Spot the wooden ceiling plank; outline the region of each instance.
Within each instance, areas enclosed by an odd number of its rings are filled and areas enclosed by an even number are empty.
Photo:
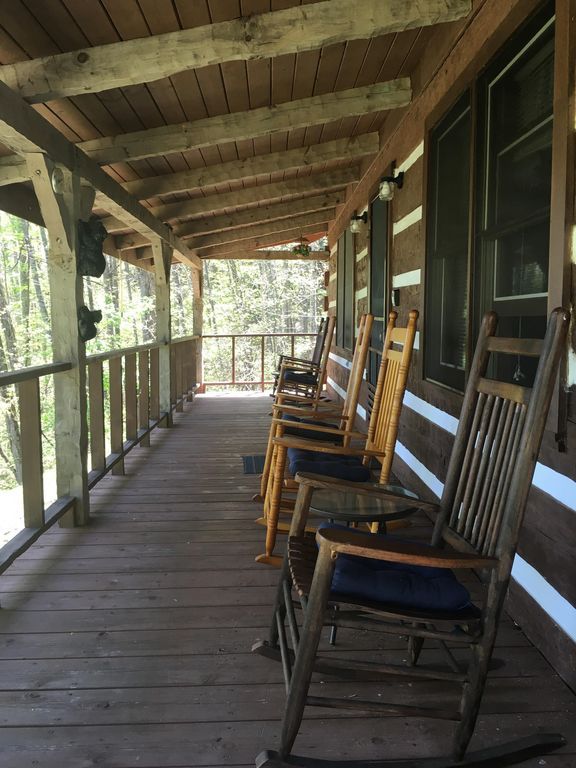
[[[180,254],[182,259],[199,269],[198,258],[188,246],[174,237],[169,229],[157,219],[96,164],[30,107],[4,84],[0,82],[0,139],[14,151],[21,154],[40,152],[46,153],[55,163],[61,164],[81,177],[98,190],[108,212],[124,221],[137,231],[148,236],[159,236],[174,247]]]
[[[231,208],[238,208],[256,203],[330,189],[337,189],[359,179],[359,167],[333,171],[332,173],[315,174],[305,179],[295,179],[275,184],[264,185],[218,195],[212,195],[160,206],[149,209],[157,218],[164,221],[190,218],[209,212]]]
[[[203,249],[200,253],[201,258],[209,258],[216,254],[221,255],[234,252],[240,250],[250,250],[294,242],[307,235],[320,236],[326,232],[329,224],[328,220],[318,224],[307,227],[298,227],[278,233],[274,233],[236,243],[228,243],[216,247]]]
[[[228,214],[197,219],[173,228],[174,234],[183,239],[193,236],[221,231],[289,217],[296,215],[334,207],[341,204],[345,201],[345,193],[336,191],[302,198],[287,202],[273,203]]]
[[[273,220],[268,220],[256,225],[227,230],[217,233],[193,239],[189,241],[202,257],[202,249],[233,243],[291,230],[298,227],[302,228],[313,225],[317,226],[335,218],[335,208],[328,208],[311,213],[302,214],[285,219]]]
[[[103,164],[161,155],[269,134],[270,132],[326,123],[350,115],[358,115],[405,106],[410,102],[410,79],[404,78],[399,80],[293,101],[273,107],[261,108],[242,113],[226,114],[189,123],[168,126],[109,137],[81,143],[80,147],[93,159]]]
[[[188,69],[199,69],[227,61],[265,59],[287,53],[313,50],[346,40],[363,39],[408,29],[460,19],[470,12],[470,0],[421,0],[417,3],[408,3],[403,0],[365,0],[360,4],[351,4],[349,0],[324,0],[305,7],[301,6],[166,34],[143,38],[6,65],[0,68],[0,78],[30,102],[100,91],[157,80]]]
[[[239,179],[248,178],[277,171],[297,168],[303,166],[313,166],[331,160],[356,158],[377,153],[379,149],[379,140],[377,132],[350,139],[341,139],[337,141],[323,143],[287,151],[267,154],[227,163],[192,169],[184,172],[140,179],[125,183],[124,188],[139,199],[148,199],[155,196],[185,191],[196,188],[210,186]]]
[[[299,254],[295,254],[289,249],[277,249],[273,250],[259,250],[235,251],[220,255],[210,255],[211,259],[257,260],[310,261],[327,261],[330,257],[329,251],[319,250],[311,250],[309,256],[303,256]]]

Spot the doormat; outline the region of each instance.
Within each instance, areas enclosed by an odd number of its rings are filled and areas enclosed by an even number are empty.
[[[244,468],[244,474],[260,474],[263,472],[265,460],[265,455],[248,455],[242,457]]]

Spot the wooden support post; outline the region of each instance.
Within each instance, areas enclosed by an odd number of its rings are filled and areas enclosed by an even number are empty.
[[[74,513],[69,512],[60,519],[60,526],[86,525],[89,515],[89,504],[87,470],[87,451],[88,443],[85,348],[79,337],[77,311],[83,303],[83,282],[76,270],[77,224],[82,212],[82,193],[78,175],[63,167],[57,167],[42,153],[31,152],[26,156],[29,174],[32,180],[49,237],[49,280],[51,299],[52,344],[54,360],[72,363],[73,369],[54,375],[55,405],[55,434],[57,489],[58,497],[73,496],[76,500]],[[52,184],[55,169],[58,177],[57,187]]]
[[[161,421],[160,426],[171,426],[171,368],[170,351],[171,331],[170,308],[170,270],[173,250],[159,238],[154,238],[151,243],[155,273],[156,311],[156,330],[157,342],[162,345],[159,350],[159,405]]]
[[[202,391],[203,385],[203,275],[199,270],[193,269],[192,272],[193,297],[193,334],[198,337],[195,348],[195,382],[199,390]]]

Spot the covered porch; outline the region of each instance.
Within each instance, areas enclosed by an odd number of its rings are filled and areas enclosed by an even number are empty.
[[[16,768],[27,766],[145,766],[149,768],[252,765],[259,751],[277,746],[285,694],[280,665],[249,653],[254,639],[266,637],[278,571],[255,564],[264,531],[253,523],[258,509],[250,499],[257,487],[257,475],[243,475],[242,455],[264,452],[270,402],[266,395],[199,395],[174,416],[173,428],[151,433],[151,447],[138,447],[125,457],[125,476],[105,476],[91,492],[91,524],[79,529],[52,528],[4,573],[0,586],[1,709],[0,764]],[[576,697],[507,615],[502,620],[490,676],[472,746],[479,748],[539,731],[557,730],[569,735],[576,711]],[[309,708],[294,753],[340,759],[445,755],[451,725],[440,721],[359,716],[349,712]],[[341,683],[316,675],[315,689],[349,697],[383,696],[436,704],[450,701],[450,687],[437,682]],[[399,660],[406,654],[403,639],[385,639],[377,632],[340,632],[337,647],[368,658],[384,649]],[[576,763],[574,740],[554,755],[531,759],[521,765],[568,768]],[[428,660],[438,653],[430,643]]]

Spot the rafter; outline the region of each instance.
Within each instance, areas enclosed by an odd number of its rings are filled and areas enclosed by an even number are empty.
[[[257,186],[232,192],[185,200],[180,202],[167,204],[150,209],[155,216],[164,221],[178,219],[185,219],[205,213],[228,208],[235,208],[265,201],[314,192],[327,189],[340,189],[352,182],[357,181],[360,175],[360,168],[356,167],[324,173],[319,173],[308,176],[270,184]]]
[[[5,144],[13,151],[25,156],[31,153],[41,152],[47,154],[54,162],[62,165],[77,174],[96,189],[100,190],[107,211],[120,218],[133,228],[149,237],[159,237],[173,246],[187,263],[199,268],[200,263],[197,257],[186,244],[174,237],[170,230],[129,194],[124,189],[33,109],[7,87],[4,83],[0,83],[0,141]]]
[[[161,195],[186,191],[275,172],[317,165],[340,159],[355,159],[368,155],[375,155],[379,149],[379,133],[373,132],[354,137],[335,140],[280,152],[276,152],[244,159],[185,171],[126,182],[122,186],[129,192],[139,199],[147,199]]]
[[[78,146],[86,152],[92,159],[101,164],[108,164],[198,149],[218,144],[270,135],[271,133],[327,123],[331,121],[406,106],[411,100],[410,80],[406,77],[396,80],[283,103],[279,105],[205,118],[191,122],[161,127],[81,142]]]
[[[303,236],[309,236],[320,237],[327,231],[328,225],[328,221],[306,227],[298,227],[278,233],[274,233],[249,240],[245,240],[239,243],[227,243],[216,247],[204,249],[198,252],[202,259],[227,254],[232,254],[237,251],[241,251],[261,249],[271,246],[294,242]]]
[[[0,68],[0,78],[31,103],[132,85],[156,80],[183,71],[230,61],[260,59],[301,52],[344,41],[371,37],[458,19],[470,12],[470,0],[420,0],[414,3],[403,0],[364,0],[353,5],[349,0],[326,0],[317,3],[160,35],[96,47],[4,66]]]
[[[236,228],[194,239],[192,243],[194,248],[202,255],[203,249],[218,246],[222,246],[229,243],[238,243],[242,241],[292,230],[299,227],[307,227],[331,220],[335,217],[335,209],[324,209],[315,212],[289,218],[268,221],[252,226]]]
[[[307,197],[302,197],[286,202],[264,204],[258,207],[216,216],[198,218],[173,228],[173,232],[183,239],[203,234],[241,227],[289,217],[319,210],[332,208],[345,202],[345,191],[340,191],[323,193]]]

